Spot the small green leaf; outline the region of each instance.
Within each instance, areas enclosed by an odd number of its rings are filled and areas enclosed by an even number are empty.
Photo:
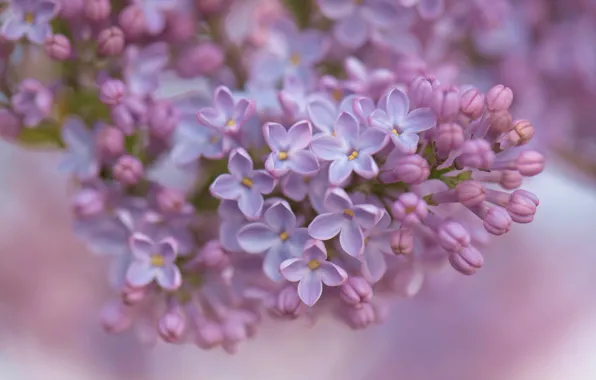
[[[49,122],[41,122],[38,126],[31,128],[23,128],[16,140],[21,144],[27,147],[37,147],[60,148],[64,148],[65,146],[61,140],[60,131],[60,126],[57,124]]]

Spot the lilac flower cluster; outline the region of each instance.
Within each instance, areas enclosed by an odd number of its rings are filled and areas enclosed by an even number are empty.
[[[1,25],[8,64],[2,67],[0,123],[4,138],[30,146],[52,146],[66,150],[61,168],[75,178],[79,187],[72,200],[75,233],[96,253],[114,257],[110,280],[118,295],[102,312],[102,323],[108,331],[120,332],[134,326],[142,339],[151,342],[158,338],[175,343],[193,341],[202,348],[222,347],[229,352],[255,334],[264,311],[277,318],[315,317],[328,311],[356,330],[382,321],[390,298],[414,295],[431,272],[448,268],[471,276],[484,265],[481,251],[489,235],[504,235],[516,223],[531,223],[539,203],[536,196],[520,188],[523,178],[537,175],[545,168],[542,154],[525,148],[535,133],[531,122],[512,118],[513,91],[500,84],[484,90],[431,75],[442,68],[434,60],[432,35],[443,21],[458,20],[470,31],[480,2],[463,0],[456,8],[448,1],[326,0],[290,7],[295,17],[283,11],[263,18],[261,1],[254,10],[259,25],[237,25],[238,18],[246,19],[239,1],[135,0],[129,2],[101,0],[13,0]],[[38,48],[61,70],[54,81],[30,78],[14,82],[13,72]],[[160,94],[171,78],[198,79],[195,91],[168,98]],[[415,44],[427,56],[427,66],[415,68]],[[413,50],[397,49],[394,40],[409,43]]]

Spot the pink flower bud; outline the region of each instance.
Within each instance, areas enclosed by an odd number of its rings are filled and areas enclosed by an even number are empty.
[[[467,90],[462,94],[460,102],[460,111],[465,115],[472,120],[476,120],[484,113],[485,101],[485,97],[477,88],[472,88]]]
[[[120,155],[124,152],[125,146],[124,136],[123,132],[116,128],[110,126],[106,126],[99,131],[97,139],[97,147],[100,154],[106,157],[116,157]]]
[[[477,139],[473,140],[468,140],[463,144],[460,155],[456,160],[458,165],[462,167],[466,167],[478,169],[489,169],[493,163],[495,158],[495,155],[491,148],[489,142],[483,139]]]
[[[511,190],[517,188],[522,185],[523,177],[518,171],[508,170],[504,170],[501,174],[500,184],[504,189]]]
[[[486,97],[486,103],[487,107],[490,111],[494,111],[507,110],[511,105],[513,101],[513,93],[511,89],[502,85],[496,85],[487,92]]]
[[[158,207],[161,211],[165,213],[172,214],[179,213],[185,211],[186,206],[191,206],[186,202],[186,197],[184,193],[176,189],[168,188],[163,188],[158,191],[156,196],[156,200]]]
[[[165,32],[168,41],[173,42],[186,42],[196,35],[196,16],[191,12],[187,12],[183,13],[179,12],[172,12],[167,14],[167,24]]]
[[[438,241],[444,249],[451,253],[454,252],[460,252],[471,244],[471,237],[468,231],[460,223],[453,221],[446,221],[439,226],[437,232]]]
[[[498,236],[507,233],[510,229],[512,223],[512,219],[505,209],[501,207],[496,206],[494,207],[490,207],[484,216],[483,219],[485,229],[490,233]]]
[[[507,110],[502,110],[498,111],[494,111],[487,113],[485,122],[489,124],[488,136],[493,139],[497,138],[497,137],[510,131],[513,127],[513,123],[511,115]]]
[[[396,254],[408,255],[412,252],[414,244],[414,236],[412,230],[405,228],[400,228],[391,234],[390,241],[392,250]]]
[[[363,303],[371,301],[373,294],[373,290],[370,284],[362,277],[350,277],[347,281],[342,284],[340,288],[340,297],[342,301],[351,306],[358,307],[362,307]]]
[[[505,135],[501,142],[501,147],[504,148],[525,145],[533,138],[534,134],[534,128],[530,122],[525,120],[521,120],[515,122],[512,129]]]
[[[20,120],[16,114],[10,110],[6,109],[0,109],[0,137],[8,141],[14,141],[17,137],[22,127]]]
[[[147,287],[134,287],[126,284],[122,290],[122,298],[123,302],[127,305],[133,305],[137,304],[143,300],[147,294]]]
[[[116,56],[121,54],[124,49],[125,43],[124,33],[120,27],[113,26],[108,28],[101,31],[98,37],[98,43],[97,47],[99,55],[108,56]]]
[[[190,78],[202,75],[211,75],[218,71],[222,66],[224,59],[224,54],[220,47],[209,42],[199,44],[187,47],[181,54],[176,63],[176,69],[178,74],[184,78]]]
[[[400,157],[393,162],[387,164],[392,168],[390,169],[383,169],[380,174],[380,180],[384,183],[388,183],[403,182],[410,185],[420,184],[429,178],[430,171],[428,163],[422,156],[415,154]]]
[[[113,168],[113,174],[115,179],[121,183],[125,185],[133,185],[139,182],[143,176],[144,172],[143,164],[135,157],[130,155],[126,155],[119,158]]]
[[[72,20],[81,16],[84,10],[85,4],[85,0],[58,0],[59,7],[58,8],[60,17],[68,20]]]
[[[348,308],[346,312],[346,321],[352,328],[357,330],[365,328],[376,322],[376,315],[375,311],[373,307],[370,303],[364,303],[358,308]]]
[[[145,31],[146,24],[144,15],[142,9],[135,5],[132,5],[125,8],[119,15],[119,24],[127,38],[135,39],[143,35]]]
[[[544,156],[540,153],[532,150],[528,150],[521,153],[519,157],[517,158],[516,163],[517,168],[523,176],[534,176],[542,172],[544,168],[545,164],[545,160]]]
[[[104,103],[108,105],[115,105],[119,104],[122,100],[126,91],[126,86],[122,81],[115,79],[108,79],[101,84],[100,89],[100,100]]]
[[[458,200],[462,204],[467,207],[472,207],[477,206],[484,202],[486,198],[486,188],[480,183],[476,181],[469,180],[461,183],[457,185],[456,189]]]
[[[225,5],[225,0],[195,0],[197,8],[202,14],[213,14],[222,11]]]
[[[90,20],[96,22],[102,21],[107,19],[110,15],[111,11],[111,7],[110,0],[86,0],[85,9],[84,8],[85,16]]]
[[[76,216],[82,217],[86,217],[96,215],[104,211],[105,207],[105,200],[103,194],[99,191],[95,189],[83,189],[76,194],[72,202],[72,207]]]
[[[459,90],[455,87],[438,88],[434,91],[431,97],[431,107],[439,120],[444,121],[449,121],[454,119],[458,115],[461,101],[460,100],[460,95]]]
[[[125,305],[116,301],[105,306],[102,310],[100,314],[100,319],[102,327],[108,332],[113,333],[120,333],[128,329],[132,324],[132,318]]]
[[[302,302],[299,297],[296,288],[292,285],[287,285],[277,296],[273,307],[270,311],[272,314],[278,317],[283,317],[292,319],[297,318],[300,314],[302,310]]]
[[[210,349],[215,347],[221,344],[223,340],[223,332],[221,326],[217,323],[210,321],[204,321],[196,328],[195,343],[201,348],[206,349]]]
[[[392,215],[398,220],[407,225],[416,224],[420,223],[428,214],[427,204],[417,195],[413,193],[405,193],[399,196],[398,200],[393,203],[392,208]]]
[[[465,140],[463,128],[459,125],[455,123],[443,123],[438,126],[435,132],[434,139],[437,152],[441,157],[447,157],[451,152],[460,148],[463,144]]]
[[[517,223],[531,223],[536,212],[536,209],[539,203],[535,195],[525,190],[517,190],[512,193],[506,208],[513,221]]]
[[[176,127],[180,119],[180,115],[170,102],[166,101],[156,101],[149,109],[147,121],[150,131],[153,136],[164,139],[170,136]]]
[[[480,269],[484,263],[481,253],[471,245],[460,252],[455,252],[449,255],[449,260],[451,265],[455,269],[461,273],[467,275],[471,275],[475,273],[477,269]]]
[[[71,57],[71,46],[70,42],[66,36],[59,34],[54,34],[46,39],[44,45],[44,49],[47,55],[51,58],[55,60],[61,61],[66,60]]]
[[[423,107],[430,106],[433,96],[434,91],[439,85],[439,81],[432,77],[427,77],[419,76],[410,83],[409,88],[408,95],[412,102],[415,107]]]
[[[224,252],[219,241],[217,240],[211,240],[205,244],[201,250],[198,256],[200,262],[204,265],[209,268],[215,268],[220,267],[224,264],[228,262],[228,257]]]
[[[179,308],[167,311],[158,322],[158,330],[160,335],[164,341],[172,343],[178,342],[182,337],[186,328],[186,320],[185,316]]]

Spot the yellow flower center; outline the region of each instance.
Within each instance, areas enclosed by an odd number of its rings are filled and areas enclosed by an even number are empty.
[[[399,131],[398,133],[397,129],[393,128],[395,129],[391,129],[393,130],[391,131],[394,135],[399,136]]]
[[[348,157],[348,158],[350,161],[356,159],[358,157],[358,153],[355,149]]]
[[[332,136],[336,137],[337,135],[336,131],[334,129],[332,132]]]
[[[309,261],[309,263],[307,265],[310,270],[315,270],[319,268],[321,264],[320,263],[319,261],[312,259],[314,260]]]
[[[410,206],[405,209],[406,214],[410,214],[416,211],[416,207],[414,206]]]
[[[35,20],[35,14],[32,12],[26,12],[24,16],[24,19],[27,24],[33,24]]]
[[[281,161],[288,159],[288,154],[289,153],[281,151],[283,152],[279,152],[278,156],[279,160],[283,160]]]
[[[331,93],[332,98],[337,102],[339,102],[343,97],[343,91],[339,89],[334,89]]]
[[[163,267],[165,263],[164,260],[163,256],[160,256],[162,255],[156,253],[151,256],[151,265],[155,267]]]
[[[219,137],[214,135],[214,136],[211,137],[210,140],[211,143],[217,143],[219,141]]]
[[[250,178],[244,177],[241,182],[241,184],[245,186],[245,187],[252,188],[253,184],[253,182]]]
[[[293,53],[290,58],[290,61],[292,65],[297,66],[301,63],[301,58],[299,54],[297,53]]]
[[[289,238],[289,234],[288,233],[284,231],[285,232],[280,233],[279,238],[283,241],[287,240]]]
[[[226,127],[230,128],[236,126],[236,121],[233,119],[231,119],[227,121],[226,126]]]
[[[345,209],[344,212],[345,215],[352,217],[354,217],[355,214],[354,213],[351,209]]]

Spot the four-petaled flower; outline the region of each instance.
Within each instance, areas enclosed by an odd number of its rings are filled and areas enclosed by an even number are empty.
[[[379,102],[379,109],[375,110],[370,116],[370,123],[372,127],[377,128],[385,132],[399,150],[405,153],[415,153],[419,139],[418,133],[428,130],[434,127],[436,123],[436,118],[433,112],[428,108],[419,108],[409,112],[410,103],[407,95],[399,89],[395,88],[389,91]]]
[[[249,253],[258,253],[267,252],[263,264],[263,270],[268,277],[275,281],[282,280],[279,270],[280,264],[287,259],[299,256],[302,252],[304,245],[310,238],[306,228],[302,227],[297,227],[297,222],[296,217],[288,205],[284,202],[279,201],[267,209],[264,214],[263,222],[253,223],[247,225],[238,232],[238,242],[242,249]]]
[[[25,36],[32,42],[38,44],[42,44],[51,33],[50,20],[58,13],[58,5],[55,1],[49,0],[13,0],[8,11],[8,16],[5,21],[0,32],[7,40],[17,40]]]
[[[344,190],[340,188],[334,188],[327,193],[325,200],[325,206],[328,212],[317,216],[311,223],[308,228],[309,234],[314,238],[320,240],[329,240],[339,234],[339,239],[341,247],[348,254],[355,257],[360,255],[364,246],[364,239],[363,228],[371,228],[378,220],[380,216],[380,209],[374,205],[368,204],[354,205],[352,201]]]
[[[183,116],[178,125],[174,145],[170,154],[173,162],[177,165],[185,165],[195,161],[202,157],[210,159],[220,159],[224,157],[231,147],[233,142],[219,130],[207,127],[199,123],[195,117]]]
[[[66,120],[61,130],[61,136],[62,140],[67,146],[67,150],[64,158],[60,164],[59,169],[74,174],[81,180],[88,180],[96,177],[99,171],[99,161],[97,155],[94,134],[87,127],[81,119],[73,116]]]
[[[256,219],[260,217],[263,207],[264,201],[263,194],[268,194],[272,192],[275,186],[275,180],[270,174],[263,170],[254,170],[253,166],[253,162],[248,153],[242,148],[238,148],[230,153],[228,165],[229,174],[223,174],[217,177],[210,187],[211,194],[220,199],[237,200],[239,208],[248,219]]]
[[[236,101],[228,88],[224,86],[220,86],[215,90],[213,102],[213,106],[204,108],[199,111],[197,115],[199,122],[207,126],[221,131],[229,135],[233,135],[238,134],[243,124],[255,113],[255,104],[253,100],[241,99]]]
[[[309,121],[302,121],[291,126],[289,130],[277,123],[268,123],[264,125],[263,131],[266,141],[272,152],[268,157],[265,163],[265,167],[270,173],[276,177],[280,177],[291,171],[304,175],[314,175],[319,169],[319,164],[316,157],[311,151],[307,150],[312,140],[312,129]]]
[[[141,233],[136,233],[131,236],[130,243],[130,247],[134,258],[126,273],[126,279],[129,285],[136,287],[143,287],[155,280],[160,287],[167,290],[174,290],[180,287],[182,280],[181,273],[175,262],[177,255],[177,245],[176,241],[170,238],[163,239],[158,242],[154,242],[150,237]]]
[[[387,267],[385,255],[392,255],[393,251],[391,247],[391,234],[395,230],[390,228],[392,219],[385,210],[381,210],[381,216],[375,225],[364,232],[364,247],[362,257],[360,258],[362,265],[362,272],[363,276],[373,283],[379,281],[385,273]]]
[[[315,240],[311,240],[306,243],[301,257],[289,259],[281,263],[280,270],[284,278],[292,282],[298,282],[298,294],[301,300],[307,305],[312,307],[319,299],[322,294],[322,284],[329,286],[338,286],[344,283],[347,279],[348,275],[344,269],[333,263],[327,261],[327,254],[325,246],[323,242]]]
[[[385,145],[387,140],[385,135],[382,131],[372,128],[365,129],[361,134],[360,126],[355,117],[348,113],[342,112],[336,121],[335,136],[320,136],[315,138],[312,143],[312,150],[321,160],[332,161],[329,170],[329,179],[331,184],[335,185],[339,185],[349,178],[352,172],[355,172],[362,177],[368,179],[374,178],[378,174],[379,169],[377,164],[372,156],[381,150]]]

